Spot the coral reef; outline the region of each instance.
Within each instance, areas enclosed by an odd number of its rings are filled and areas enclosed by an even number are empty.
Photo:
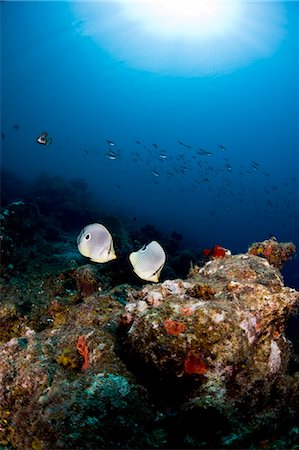
[[[126,304],[126,310],[133,316],[133,322],[128,334],[130,344],[142,358],[160,371],[174,374],[179,377],[186,373],[185,368],[194,365],[194,372],[198,373],[197,365],[201,367],[200,371],[205,373],[205,379],[200,380],[201,390],[224,392],[227,399],[227,386],[234,380],[233,389],[240,401],[243,386],[253,385],[259,380],[260,394],[265,395],[263,380],[267,380],[268,389],[272,388],[268,375],[280,373],[287,366],[289,355],[289,348],[284,338],[283,332],[286,314],[292,310],[299,299],[298,293],[294,290],[284,287],[279,273],[265,261],[257,257],[246,255],[236,255],[225,260],[208,262],[202,269],[193,270],[192,277],[185,282],[181,280],[166,281],[157,287],[146,287],[138,296],[138,301]],[[258,396],[256,390],[252,396]]]
[[[4,208],[2,208],[0,217],[1,221],[0,231],[1,253],[1,274],[6,270],[11,271],[14,269],[14,265],[25,259],[23,253],[34,246],[40,238],[38,231],[40,222],[36,209],[27,204],[22,201],[16,201],[11,203]]]
[[[234,445],[241,446],[248,444],[247,439],[240,430],[253,417],[266,415],[271,405],[274,417],[279,417],[283,412],[291,418],[298,407],[298,372],[292,379],[287,370],[292,352],[292,345],[286,338],[284,331],[287,317],[299,302],[299,292],[284,286],[280,272],[263,259],[252,255],[237,255],[207,262],[204,267],[192,269],[188,280],[168,280],[158,286],[147,286],[141,291],[135,292],[131,301],[127,303],[123,323],[128,329],[126,337],[130,349],[134,349],[136,358],[159,379],[163,378],[185,392],[186,396],[181,412],[182,418],[191,414],[198,424],[205,414],[214,422],[225,424],[225,433],[231,435],[237,421],[239,430]],[[193,435],[192,446],[204,446],[204,432],[200,439]],[[218,440],[212,440],[212,446],[225,447],[227,438],[223,437]],[[255,424],[254,434],[266,429]],[[191,445],[181,436],[182,445]]]
[[[32,207],[43,221],[43,226],[48,238],[53,240],[57,239],[57,234],[62,230],[66,231],[79,229],[95,217],[99,212],[99,208],[95,206],[90,195],[86,181],[79,178],[68,180],[58,175],[53,175],[45,172],[39,175],[36,179],[29,183],[19,178],[14,174],[4,170],[1,173],[2,177],[1,182],[1,207],[6,207],[13,202],[18,202],[21,200]]]
[[[47,173],[42,173],[31,185],[28,189],[25,199],[38,205],[39,210],[42,215],[46,217],[51,217],[53,225],[57,224],[65,231],[71,230],[79,228],[87,222],[93,213],[93,207],[91,203],[90,196],[87,183],[81,179],[74,179],[69,181],[58,175],[54,176]]]
[[[295,245],[291,242],[283,243],[278,242],[273,236],[272,238],[264,241],[255,243],[248,249],[248,253],[254,255],[263,257],[267,259],[271,265],[279,269],[281,269],[285,263],[296,251]]]
[[[135,379],[115,353],[115,338],[113,330],[116,326],[121,308],[120,303],[108,297],[103,297],[98,294],[75,308],[68,309],[65,323],[54,323],[49,329],[38,333],[28,327],[22,338],[14,337],[0,347],[0,443],[22,449],[31,448],[39,442],[39,448],[123,448],[124,445],[136,447],[140,443],[145,447],[151,447],[155,441],[155,430],[145,432],[145,427],[150,427],[150,419],[153,413],[144,389],[136,383]]]
[[[0,446],[10,449],[51,449],[74,448],[79,449],[134,448],[298,448],[299,394],[299,358],[294,352],[285,329],[292,330],[288,319],[299,304],[299,292],[285,286],[278,268],[291,248],[271,241],[272,265],[265,258],[249,253],[218,258],[193,266],[186,279],[168,279],[156,285],[132,284],[124,256],[120,255],[113,266],[89,264],[75,250],[75,235],[66,233],[60,242],[49,243],[38,230],[41,218],[37,209],[22,202],[14,202],[3,211],[2,225],[3,257],[0,312]],[[133,242],[118,221],[110,218],[118,246],[129,250]],[[190,252],[177,265],[185,270],[196,255]],[[152,227],[146,227],[147,234],[157,233]]]

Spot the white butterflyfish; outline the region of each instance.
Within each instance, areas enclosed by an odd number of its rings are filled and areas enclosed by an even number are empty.
[[[133,252],[129,255],[129,259],[137,276],[142,279],[148,281],[158,282],[160,274],[164,266],[166,259],[166,255],[163,249],[160,244],[156,241],[151,241],[148,245],[144,245],[139,251]]]
[[[84,256],[90,258],[92,262],[103,263],[107,262],[116,258],[115,252],[114,250],[112,237],[110,233],[104,225],[97,223],[92,224],[88,225],[82,230],[77,238],[77,244],[79,252]]]

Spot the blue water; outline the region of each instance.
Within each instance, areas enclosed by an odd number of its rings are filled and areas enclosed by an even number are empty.
[[[4,136],[1,141],[2,167],[30,181],[44,171],[67,178],[82,177],[87,181],[91,192],[107,215],[119,217],[129,226],[140,227],[148,222],[167,234],[174,230],[184,235],[183,246],[199,249],[219,243],[234,253],[245,251],[251,243],[274,235],[281,241],[292,241],[299,247],[299,2],[278,3],[283,17],[279,23],[280,31],[272,50],[262,52],[263,41],[243,50],[251,55],[245,62],[237,53],[235,64],[205,73],[180,71],[180,63],[176,60],[176,69],[161,63],[161,69],[139,66],[110,46],[111,39],[119,40],[115,47],[128,46],[124,30],[113,26],[108,40],[104,35],[96,38],[82,30],[86,24],[71,2],[1,2],[2,57],[1,62],[1,130]],[[35,140],[45,129],[54,140],[50,146],[39,145]],[[132,30],[129,38],[137,43],[145,61],[149,43],[138,41]],[[298,260],[294,259],[291,271],[298,271]],[[269,28],[265,35],[271,38],[276,29]],[[116,159],[107,158],[108,151],[116,152]],[[103,8],[102,19],[105,23],[105,4],[99,3]],[[107,144],[106,139],[114,141],[115,145]],[[107,11],[107,21],[111,19],[111,12]],[[268,18],[271,23],[271,1]],[[221,39],[218,44],[221,55]]]

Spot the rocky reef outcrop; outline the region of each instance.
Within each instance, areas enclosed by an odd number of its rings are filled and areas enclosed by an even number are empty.
[[[5,296],[0,307],[0,444],[6,448],[28,449],[151,448],[298,448],[299,394],[299,362],[285,331],[288,317],[295,312],[299,302],[299,291],[284,286],[280,271],[265,259],[250,253],[211,259],[200,267],[194,266],[186,279],[169,280],[137,289],[129,285],[112,286],[92,265],[80,265],[75,261],[63,271],[50,273],[27,292],[31,299],[30,310],[19,309],[11,299],[22,295],[22,285],[9,294],[10,284],[1,286]]]
[[[189,386],[183,407],[185,411],[191,411],[200,418],[206,410],[211,421],[226,423],[227,428],[238,420],[248,422],[263,409],[275,404],[279,409],[283,401],[286,408],[295,408],[287,394],[299,388],[295,381],[292,389],[287,371],[293,346],[286,338],[284,331],[287,317],[294,309],[299,300],[299,294],[296,290],[284,287],[280,272],[263,259],[249,254],[244,254],[209,261],[203,268],[195,267],[186,281],[180,280],[166,281],[158,286],[148,286],[133,295],[134,299],[126,305],[126,314],[122,317],[128,327],[127,338],[130,346],[145,365],[153,369],[157,377],[166,377],[171,383]],[[214,444],[219,446],[220,442]]]

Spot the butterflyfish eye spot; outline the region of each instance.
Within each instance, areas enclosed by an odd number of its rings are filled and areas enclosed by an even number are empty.
[[[90,234],[87,234],[85,237],[86,240],[89,240],[91,236]]]

